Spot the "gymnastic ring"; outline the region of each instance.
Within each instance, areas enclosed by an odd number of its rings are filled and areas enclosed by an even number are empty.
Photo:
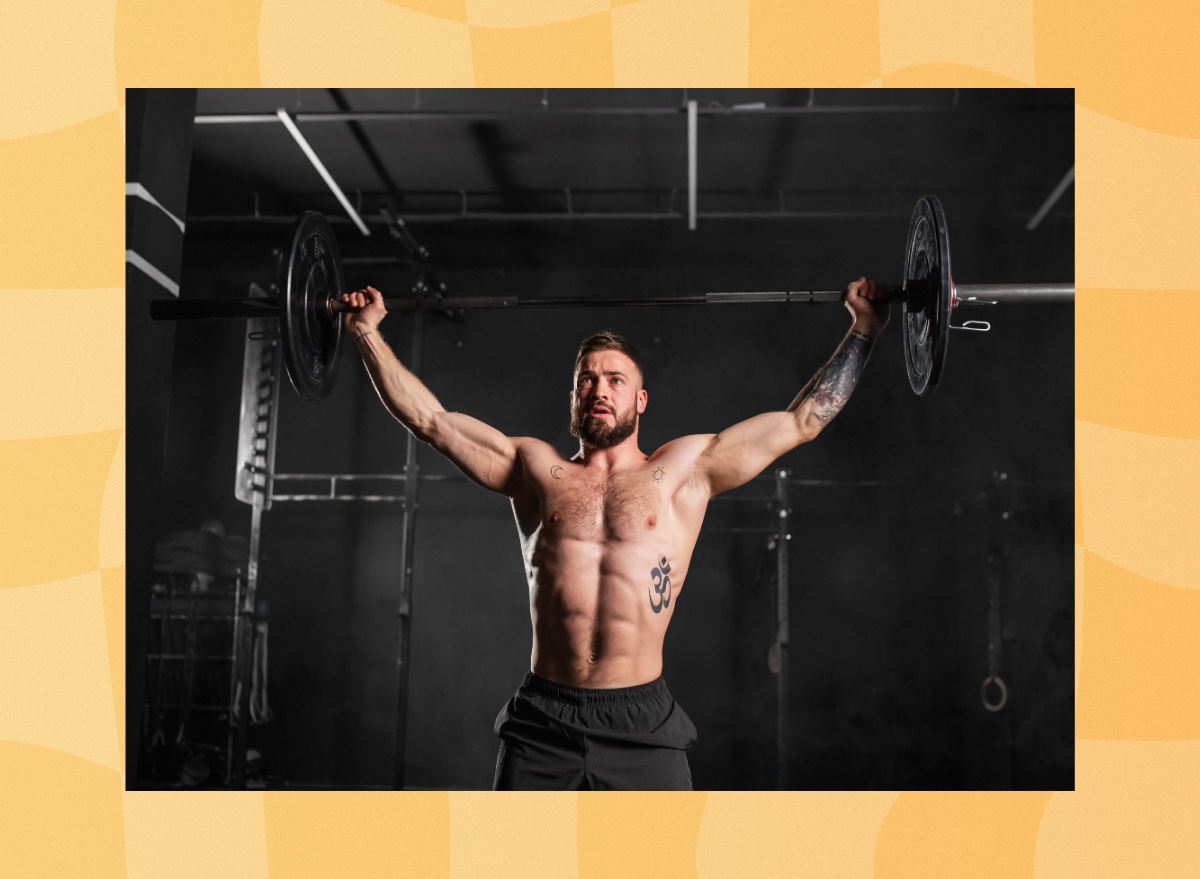
[[[985,709],[991,712],[998,712],[1004,708],[1007,702],[1008,696],[1008,689],[1003,679],[998,675],[990,675],[983,680],[981,687],[980,694],[981,701]],[[989,701],[987,691],[988,686],[993,683],[996,685],[999,690],[1000,696],[998,702],[993,702]]]

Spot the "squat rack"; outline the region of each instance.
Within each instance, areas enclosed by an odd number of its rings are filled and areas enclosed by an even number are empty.
[[[246,585],[238,612],[238,661],[235,675],[242,684],[240,717],[248,718],[250,640],[253,633],[263,514],[277,502],[353,501],[400,504],[402,524],[400,585],[397,605],[399,682],[396,697],[397,719],[394,743],[393,788],[404,789],[412,611],[413,562],[418,489],[421,482],[458,482],[455,476],[421,473],[417,461],[418,441],[409,431],[406,436],[405,465],[399,474],[275,473],[275,456],[281,364],[277,351],[280,342],[270,330],[269,317],[250,320],[244,362],[235,488],[236,497],[252,506]],[[768,655],[768,667],[776,678],[776,779],[778,789],[784,789],[787,752],[787,650],[789,639],[788,603],[790,522],[789,485],[875,485],[884,483],[796,479],[781,469],[755,479],[770,486],[769,492],[749,497],[718,497],[713,500],[765,501],[775,516],[770,527],[708,528],[706,533],[759,533],[767,537],[767,549],[775,554],[775,638]],[[407,367],[416,375],[420,369],[424,314],[414,313]],[[238,786],[244,784],[246,722],[238,726],[231,777]],[[401,491],[364,493],[354,491],[353,485],[369,481],[399,483]],[[280,491],[280,483],[319,482],[324,490]],[[253,284],[250,295],[266,295]]]
[[[249,714],[251,660],[263,514],[276,502],[354,501],[399,504],[402,518],[400,587],[397,605],[399,678],[396,696],[397,719],[394,741],[393,789],[404,789],[411,637],[413,569],[418,491],[420,482],[461,482],[466,477],[421,473],[417,460],[418,440],[406,431],[405,464],[400,474],[275,473],[278,402],[282,373],[278,334],[271,332],[274,318],[250,319],[244,363],[235,488],[237,498],[251,505],[252,510],[246,583],[237,614],[235,671],[238,724],[232,764],[232,782],[241,787],[245,781],[245,748]],[[774,638],[766,662],[776,680],[775,743],[776,789],[785,790],[788,755],[788,708],[790,620],[789,612],[791,519],[790,487],[884,487],[895,483],[875,480],[829,480],[797,478],[781,468],[752,480],[769,489],[752,495],[718,495],[714,501],[765,502],[774,520],[768,527],[707,528],[703,533],[758,533],[767,537],[766,549],[774,554]],[[413,318],[408,369],[419,375],[422,349],[424,314],[416,311]],[[989,570],[989,631],[997,629],[1000,576]],[[400,492],[356,492],[353,486],[367,481],[401,483]],[[993,631],[989,645],[987,684],[999,680],[999,660]],[[323,482],[325,491],[280,492],[278,483]],[[989,704],[988,693],[981,694],[988,711],[998,711],[1002,706]],[[256,285],[251,285],[251,295],[264,295]]]

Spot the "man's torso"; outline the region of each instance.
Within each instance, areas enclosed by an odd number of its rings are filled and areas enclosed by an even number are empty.
[[[661,675],[663,637],[676,608],[709,498],[708,486],[695,477],[695,465],[709,438],[683,437],[628,466],[611,469],[565,460],[549,445],[536,440],[522,441],[519,453],[519,487],[512,500],[520,534],[529,587],[533,637],[532,671],[552,681],[583,687],[622,687],[644,683]]]

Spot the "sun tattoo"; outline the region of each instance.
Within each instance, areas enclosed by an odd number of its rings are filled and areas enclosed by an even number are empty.
[[[652,478],[657,482],[661,481],[666,472],[659,466],[652,474]]]

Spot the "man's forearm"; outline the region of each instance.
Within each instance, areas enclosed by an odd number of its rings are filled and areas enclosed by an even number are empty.
[[[415,375],[402,365],[377,330],[354,330],[350,332],[377,393],[388,411],[420,439],[427,441],[435,414],[445,411],[436,398]]]
[[[811,400],[811,415],[823,426],[841,411],[855,387],[864,369],[877,334],[861,327],[856,323],[825,365],[817,371],[788,407],[787,411],[796,412],[806,401]]]

